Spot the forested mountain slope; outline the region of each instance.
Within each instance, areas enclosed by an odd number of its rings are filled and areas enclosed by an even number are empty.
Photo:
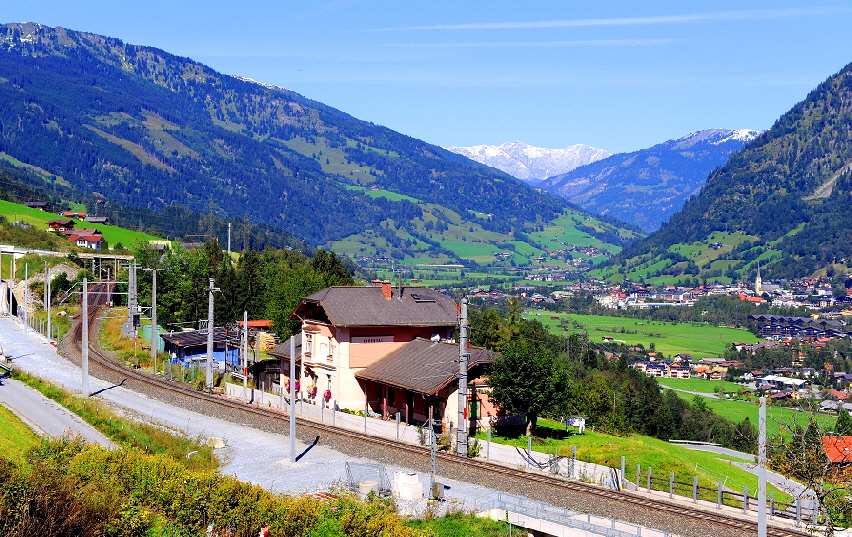
[[[546,190],[564,197],[572,203],[592,213],[610,215],[650,232],[656,229],[682,207],[687,198],[697,193],[712,170],[726,162],[731,153],[740,149],[759,133],[751,130],[705,129],[680,138],[667,141],[647,149],[614,155],[576,168],[568,172],[547,178],[539,185]]]
[[[474,227],[496,233],[532,231],[563,214],[566,206],[560,198],[534,190],[517,179],[430,144],[353,117],[288,90],[217,73],[202,64],[149,47],[130,45],[113,38],[27,23],[0,25],[0,152],[43,171],[49,180],[129,206],[157,209],[177,204],[199,212],[241,218],[277,226],[316,246],[333,241],[420,217],[424,223],[422,203],[447,208]],[[368,189],[376,187],[400,196],[371,196]]]
[[[742,150],[733,154],[727,163],[713,172],[700,192],[654,234],[628,248],[611,262],[610,270],[629,274],[639,267],[652,267],[660,275],[690,275],[701,277],[752,275],[760,262],[764,277],[784,277],[805,276],[835,264],[832,270],[845,270],[852,262],[852,241],[848,240],[852,222],[852,63],[824,82]],[[715,249],[715,254],[707,255],[709,245]]]

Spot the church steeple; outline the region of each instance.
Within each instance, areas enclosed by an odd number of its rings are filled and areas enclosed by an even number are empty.
[[[758,262],[757,269],[757,274],[755,279],[754,288],[755,294],[758,295],[762,294],[762,281],[760,273],[760,266]]]

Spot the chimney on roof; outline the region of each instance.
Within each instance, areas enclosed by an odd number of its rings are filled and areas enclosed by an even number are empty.
[[[392,292],[391,282],[389,280],[385,280],[381,282],[382,294],[386,300],[391,300]]]
[[[382,284],[382,280],[378,279],[375,279],[371,281],[371,286],[374,287],[380,287]]]

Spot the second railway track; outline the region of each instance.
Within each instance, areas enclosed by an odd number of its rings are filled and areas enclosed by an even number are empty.
[[[678,535],[694,537],[757,535],[757,524],[751,521],[635,494],[521,470],[493,463],[440,452],[438,456],[441,475],[457,480],[478,483],[488,487],[522,495],[571,509],[661,529]],[[102,353],[96,345],[89,344],[89,364],[108,380],[118,383],[120,379],[126,379],[124,386],[201,413],[240,422],[251,421],[253,426],[284,433],[290,421],[287,415],[194,389],[187,385],[151,375],[123,365]],[[427,448],[360,433],[301,418],[295,418],[303,440],[309,437],[320,437],[332,448],[354,456],[376,459],[396,465],[427,471],[429,452]],[[70,334],[74,350],[81,352],[81,336],[84,325],[90,330],[94,327],[98,308],[105,302],[105,298],[95,299],[88,322],[77,323]],[[769,526],[767,534],[772,537],[805,537],[813,534],[787,527]],[[95,334],[89,341],[98,341]]]

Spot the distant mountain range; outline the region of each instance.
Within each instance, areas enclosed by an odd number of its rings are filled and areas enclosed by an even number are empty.
[[[562,174],[576,168],[608,157],[611,154],[604,150],[581,144],[574,145],[564,149],[550,149],[535,147],[518,141],[504,143],[499,146],[487,145],[480,145],[469,147],[448,147],[449,150],[491,167],[501,170],[517,178],[535,184],[551,176]]]
[[[127,44],[116,38],[29,23],[0,24],[0,158],[37,173],[45,189],[63,197],[59,185],[86,196],[132,208],[160,211],[176,206],[215,217],[249,221],[287,231],[311,247],[330,246],[354,255],[449,261],[492,262],[498,252],[505,252],[513,263],[524,264],[577,238],[590,245],[593,235],[622,246],[638,235],[579,213],[562,198],[536,189],[507,174],[431,144],[354,117],[284,88],[218,73],[205,65],[150,47]],[[150,232],[174,232],[170,218],[148,222]]]
[[[713,169],[724,164],[731,153],[740,149],[760,133],[753,130],[708,129],[695,132],[681,138],[667,141],[647,149],[626,153],[620,153],[548,178],[539,184],[545,190],[563,196],[574,204],[593,213],[612,216],[651,232],[682,207],[688,197],[697,193]]]
[[[693,197],[656,232],[632,245],[611,261],[606,274],[613,278],[618,274],[631,278],[686,277],[699,281],[710,279],[753,278],[759,265],[763,278],[789,278],[822,274],[839,278],[841,288],[852,265],[852,242],[848,239],[852,221],[852,98],[852,67],[851,63],[821,84],[765,131],[739,151],[733,153],[725,164],[712,172],[698,194]]]

